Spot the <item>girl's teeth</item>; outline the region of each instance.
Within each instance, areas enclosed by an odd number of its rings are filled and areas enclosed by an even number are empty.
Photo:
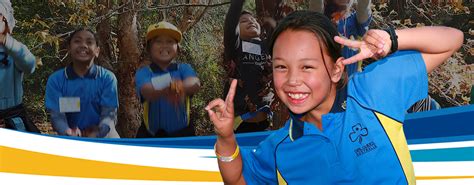
[[[288,93],[288,97],[289,96],[294,99],[301,99],[306,97],[308,95],[304,94],[298,94]]]

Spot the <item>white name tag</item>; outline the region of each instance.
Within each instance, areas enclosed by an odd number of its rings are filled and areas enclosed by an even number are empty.
[[[61,113],[76,112],[80,112],[80,98],[78,97],[60,97],[59,100],[59,105],[60,111]]]
[[[171,77],[170,73],[167,73],[162,75],[154,77],[151,79],[152,85],[155,90],[161,90],[170,86],[171,81]]]
[[[257,55],[261,55],[261,49],[260,45],[256,44],[250,42],[242,41],[242,48],[243,52],[251,53]]]

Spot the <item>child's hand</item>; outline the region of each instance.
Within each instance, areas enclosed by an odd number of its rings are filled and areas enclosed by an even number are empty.
[[[183,85],[183,81],[179,80],[173,80],[170,84],[170,88],[173,94],[174,94],[181,97],[185,95],[184,87]]]
[[[0,21],[0,33],[4,34],[7,28],[7,25],[5,21]]]
[[[74,136],[81,137],[81,131],[80,129],[76,127],[77,128],[70,129],[72,128],[68,128],[66,131],[66,135],[70,136]]]
[[[360,51],[359,53],[351,57],[344,60],[343,61],[344,64],[351,64],[356,62],[362,60],[369,58],[377,59],[381,58],[385,56],[389,53],[390,49],[390,43],[391,45],[390,37],[388,33],[382,30],[370,30],[365,34],[362,41],[348,39],[337,36],[333,39],[337,42],[348,47],[353,48],[359,49]]]
[[[211,121],[213,122],[215,130],[219,137],[224,138],[228,138],[233,136],[234,113],[234,106],[233,101],[236,89],[237,82],[238,81],[234,79],[231,84],[230,88],[225,101],[221,99],[216,99],[210,102],[205,108],[208,112]]]

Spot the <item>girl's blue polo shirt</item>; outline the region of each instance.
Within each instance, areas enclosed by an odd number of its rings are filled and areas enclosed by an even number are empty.
[[[370,65],[361,73],[357,73],[349,80],[348,89],[347,108],[345,112],[330,113],[323,115],[322,120],[323,131],[319,130],[313,124],[300,121],[294,116],[286,123],[285,127],[279,130],[260,143],[257,149],[250,150],[243,149],[241,153],[243,160],[243,174],[248,184],[359,184],[368,185],[391,184],[415,184],[415,178],[412,164],[402,125],[404,119],[405,111],[415,102],[427,96],[428,87],[426,67],[420,53],[416,51],[399,51]]]
[[[71,65],[57,71],[52,74],[49,78],[46,86],[45,105],[48,110],[60,112],[60,104],[59,99],[63,97],[80,97],[80,112],[71,112],[66,114],[68,125],[72,128],[77,127],[82,130],[94,125],[98,125],[100,121],[101,106],[105,107],[118,108],[117,80],[114,74],[110,71],[94,64],[83,78],[78,76],[74,71]]]
[[[176,79],[182,81],[190,77],[197,77],[197,75],[189,64],[181,63],[172,63],[166,70],[162,70],[160,67],[153,63],[149,65],[141,68],[137,72],[135,77],[136,85],[136,91],[141,101],[144,105],[144,123],[150,133],[155,134],[160,128],[168,133],[173,133],[188,126],[189,100],[187,96],[184,102],[180,101],[177,105],[164,97],[160,97],[157,101],[148,101],[144,99],[140,92],[141,88],[148,83],[152,83],[152,78],[168,73],[169,73],[172,79]]]

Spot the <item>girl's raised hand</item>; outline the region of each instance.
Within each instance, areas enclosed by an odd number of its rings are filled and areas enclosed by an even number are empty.
[[[212,101],[204,108],[207,110],[211,121],[213,122],[215,130],[219,137],[224,138],[228,138],[233,136],[234,112],[234,106],[233,101],[236,90],[237,80],[233,79],[230,88],[225,101],[219,98]]]
[[[343,60],[343,63],[347,65],[362,60],[369,58],[378,59],[384,57],[389,53],[391,45],[390,36],[386,31],[382,30],[369,30],[364,36],[362,40],[352,40],[338,36],[333,39],[338,43],[347,46],[351,48],[359,49],[359,53],[349,58]]]

